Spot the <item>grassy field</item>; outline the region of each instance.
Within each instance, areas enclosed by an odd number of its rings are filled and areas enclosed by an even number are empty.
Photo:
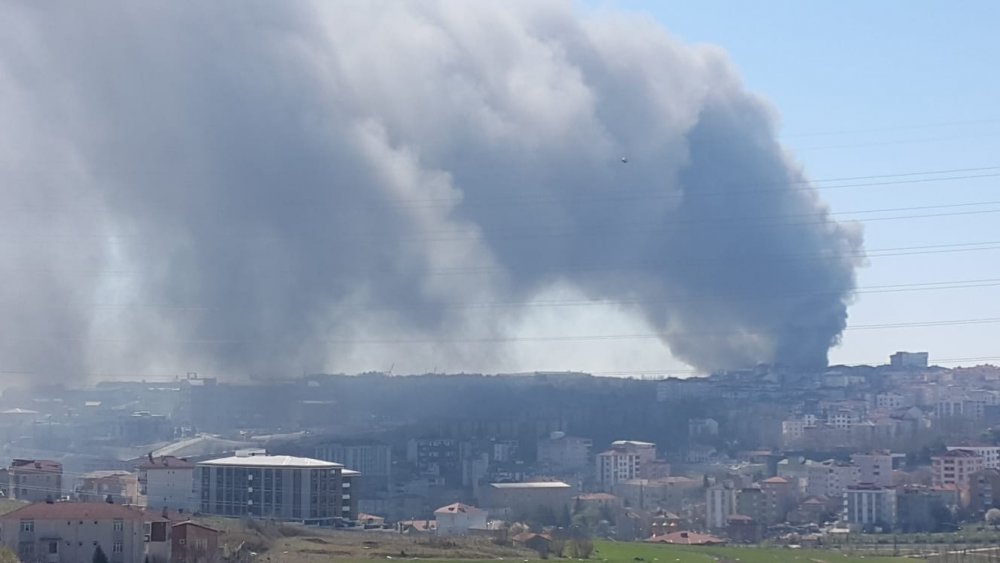
[[[919,560],[908,558],[849,556],[830,550],[813,550],[778,548],[726,547],[699,547],[656,545],[637,543],[597,542],[595,554],[590,559],[612,563],[634,563],[638,558],[647,562],[670,563],[696,563],[732,561],[747,563],[799,562],[804,563],[847,563],[856,561],[867,563],[899,563],[904,561],[912,563]]]
[[[423,539],[394,536],[373,539],[367,534],[335,534],[311,537],[283,538],[275,541],[267,552],[259,555],[258,561],[289,563],[307,563],[323,561],[352,562],[392,561],[454,563],[481,563],[485,561],[542,562],[535,553],[506,551],[486,543],[459,542],[451,546],[434,546]],[[598,541],[590,561],[596,563],[772,563],[776,562],[805,563],[916,563],[922,559],[911,558],[847,555],[834,550],[815,550],[775,548],[725,547],[687,547]],[[546,561],[560,561],[556,557]]]

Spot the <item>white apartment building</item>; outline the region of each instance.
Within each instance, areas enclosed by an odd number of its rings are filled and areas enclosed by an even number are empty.
[[[896,489],[889,487],[882,487],[866,484],[847,487],[844,494],[844,521],[849,524],[860,527],[863,529],[876,526],[889,530],[895,526],[897,517]]]
[[[710,487],[706,490],[706,527],[710,529],[723,529],[727,527],[728,523],[728,517],[736,513],[737,493],[737,489],[733,487],[721,484]]]
[[[194,510],[197,506],[196,498],[194,492],[194,475],[195,465],[183,459],[171,456],[162,456],[154,458],[151,456],[146,462],[139,466],[139,494],[145,505],[150,508],[190,511]]]
[[[985,468],[994,469],[1000,469],[1000,446],[946,446],[947,451],[960,450],[965,450],[970,451],[983,458],[983,464]]]
[[[892,472],[892,455],[888,452],[871,452],[869,453],[860,453],[851,455],[851,463],[858,467],[857,482],[864,484],[872,484],[884,487],[893,485]]]
[[[656,459],[656,446],[652,443],[636,441],[620,440],[612,443],[610,449],[597,455],[597,480],[606,491],[620,482],[644,477],[642,467],[647,463]]]
[[[832,460],[827,460],[815,465],[808,465],[808,481],[806,487],[806,496],[821,496],[829,498],[841,498],[847,487],[857,485],[860,477],[859,468],[854,464]]]
[[[330,524],[340,520],[354,520],[357,516],[356,498],[351,495],[353,488],[350,483],[355,480],[359,473],[346,470],[341,464],[308,458],[280,455],[269,455],[261,451],[250,450],[231,457],[199,462],[195,470],[195,489],[201,513],[228,516],[257,516],[281,520],[298,521],[308,524]]]

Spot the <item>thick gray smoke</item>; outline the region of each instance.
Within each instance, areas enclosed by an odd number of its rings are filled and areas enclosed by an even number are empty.
[[[675,357],[704,370],[774,362],[820,366],[844,327],[861,241],[859,229],[835,223],[775,138],[775,117],[765,103],[745,91],[722,51],[682,45],[649,20],[622,14],[589,15],[568,2],[141,2],[112,0],[81,3],[4,2],[0,28],[0,182],[3,198],[0,369],[52,376],[197,365],[234,373],[277,375],[336,365],[339,357],[420,346],[399,341],[438,339],[452,369],[485,356],[503,366],[504,340],[524,309],[483,304],[523,303],[556,285],[573,287],[589,298],[617,300],[661,335]],[[372,366],[388,367],[389,358],[372,357]]]

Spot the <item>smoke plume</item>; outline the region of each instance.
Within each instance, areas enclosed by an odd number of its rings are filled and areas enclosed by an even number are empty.
[[[387,367],[386,354],[433,353],[449,370],[484,361],[503,367],[511,331],[537,296],[555,287],[569,287],[591,301],[610,300],[658,335],[676,358],[702,369],[742,367],[762,361],[819,367],[843,330],[862,238],[856,226],[837,224],[776,138],[775,111],[745,88],[721,49],[681,44],[655,23],[627,13],[588,13],[569,2],[138,2],[36,3],[11,0],[0,23],[0,185],[3,193],[0,370],[57,378],[103,371],[136,371],[194,365],[230,373],[280,375],[336,367],[340,358],[370,355],[371,366]]]

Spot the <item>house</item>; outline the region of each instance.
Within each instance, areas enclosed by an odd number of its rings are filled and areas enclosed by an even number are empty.
[[[158,512],[148,510],[143,512],[143,539],[145,543],[145,560],[149,563],[168,563],[171,559],[171,518],[168,510],[164,509]]]
[[[710,535],[687,531],[677,531],[662,535],[649,537],[646,541],[650,543],[657,543],[681,545],[722,545],[726,543],[726,540]]]
[[[214,563],[219,560],[219,546],[218,541],[220,532],[210,527],[191,521],[174,523],[171,527],[171,554],[170,563]]]
[[[91,560],[98,545],[112,563],[130,563],[143,561],[145,556],[144,525],[144,514],[136,509],[114,504],[69,502],[49,503],[44,502],[27,505],[0,517],[0,531],[3,545],[17,554],[22,561],[44,561],[48,563],[77,563]]]
[[[436,520],[404,520],[397,523],[396,528],[399,533],[406,534],[428,534],[436,531]]]
[[[552,539],[550,535],[528,532],[523,532],[513,537],[512,540],[514,544],[537,552],[543,556],[547,555],[551,548]]]
[[[184,459],[172,456],[164,456],[154,457],[150,454],[148,461],[138,466],[138,474],[139,494],[146,507],[157,509],[167,508],[174,509],[193,510],[197,505],[193,496],[194,474],[195,465]]]
[[[61,463],[49,460],[14,459],[7,470],[9,481],[9,490],[11,498],[32,502],[42,502],[49,500],[57,499],[62,496],[62,484],[63,468]]]
[[[445,536],[464,535],[471,530],[485,530],[487,526],[488,513],[484,510],[461,503],[454,503],[439,508],[434,511],[437,534]]]
[[[682,520],[678,515],[668,511],[660,509],[653,513],[650,524],[651,535],[661,535],[675,531],[680,528]]]

